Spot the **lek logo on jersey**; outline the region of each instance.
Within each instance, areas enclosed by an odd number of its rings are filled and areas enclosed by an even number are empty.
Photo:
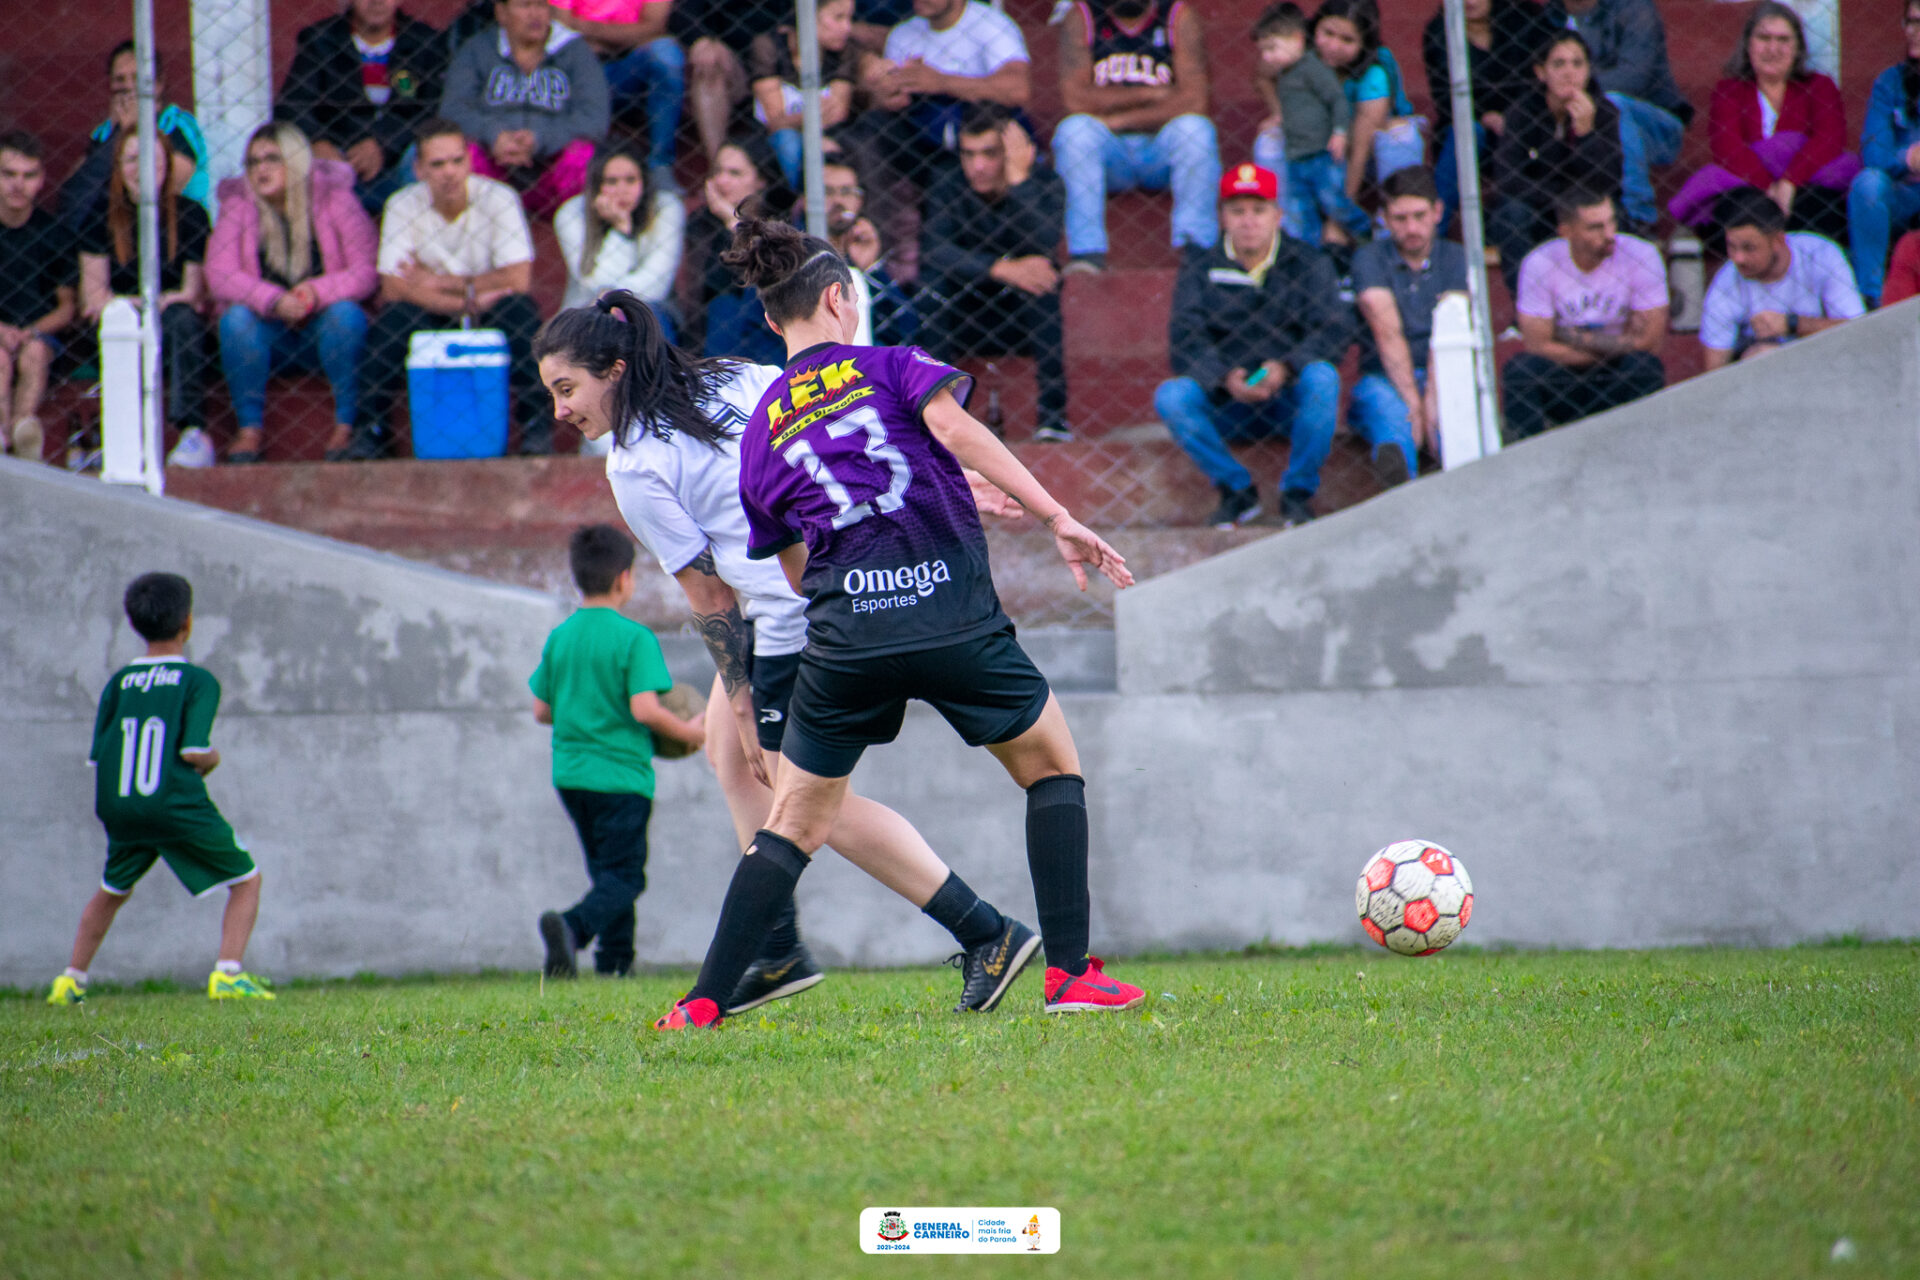
[[[804,370],[789,377],[785,394],[774,399],[766,410],[773,435],[772,446],[777,449],[808,426],[847,408],[856,400],[875,394],[872,384],[856,388],[853,384],[866,382],[866,375],[856,367],[856,360],[852,357],[814,369]],[[810,410],[796,419],[801,410]]]

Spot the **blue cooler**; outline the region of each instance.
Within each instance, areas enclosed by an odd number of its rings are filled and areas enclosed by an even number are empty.
[[[509,421],[509,348],[504,332],[494,329],[416,331],[411,336],[407,368],[413,456],[425,459],[497,457],[506,453]]]

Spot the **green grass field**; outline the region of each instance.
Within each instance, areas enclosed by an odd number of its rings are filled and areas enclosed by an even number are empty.
[[[293,985],[273,1005],[212,1005],[197,993],[101,992],[77,1011],[9,997],[0,1024],[0,1276],[475,1277],[966,1275],[1032,1266],[1072,1276],[1915,1276],[1920,1258],[1920,945],[1570,955],[1466,952],[1418,962],[1349,950],[1115,965],[1151,992],[1143,1013],[1045,1020],[1029,975],[997,1015],[948,1014],[959,981],[950,969],[837,974],[811,994],[711,1033],[666,1037],[647,1030],[687,975],[540,987],[533,977]],[[870,1257],[857,1251],[857,1215],[864,1205],[1056,1205],[1064,1246],[1051,1260]]]

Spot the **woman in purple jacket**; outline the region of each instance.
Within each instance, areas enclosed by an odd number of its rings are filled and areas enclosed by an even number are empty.
[[[252,135],[246,151],[246,177],[225,179],[219,186],[220,214],[207,251],[206,270],[211,296],[225,308],[218,325],[221,359],[239,427],[228,453],[229,463],[253,463],[262,458],[266,381],[275,367],[319,365],[333,389],[335,426],[325,449],[329,461],[344,455],[354,419],[358,364],[369,320],[360,303],[376,290],[376,229],[354,194],[355,171],[344,162],[313,159],[307,139],[294,125],[266,124]]]

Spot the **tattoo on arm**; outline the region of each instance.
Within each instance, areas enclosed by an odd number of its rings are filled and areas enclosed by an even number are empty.
[[[719,614],[694,614],[695,623],[719,673],[725,693],[730,698],[747,683],[747,666],[751,640],[751,633],[736,600]]]
[[[698,556],[685,567],[711,576],[718,576],[711,543]]]

